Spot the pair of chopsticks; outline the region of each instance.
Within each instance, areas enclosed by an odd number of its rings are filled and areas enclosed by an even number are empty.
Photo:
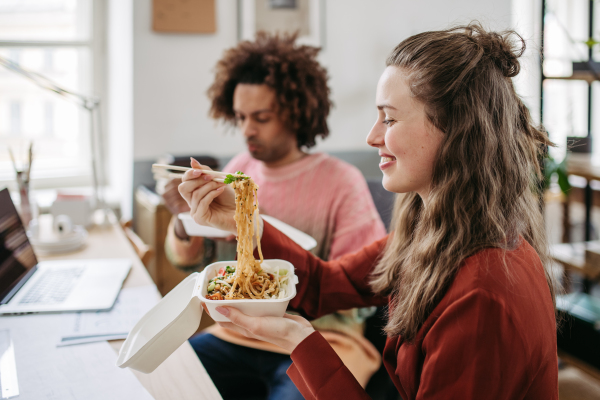
[[[224,179],[227,175],[231,175],[235,177],[242,177],[243,175],[236,174],[232,174],[225,172],[207,170],[201,169],[202,173],[205,174],[214,176],[213,181],[224,183]],[[180,171],[184,172],[193,169],[188,167],[183,167],[171,165],[161,164],[152,164],[152,170],[158,172],[156,171],[171,170]],[[177,177],[181,177],[182,174],[176,174],[170,173],[169,177],[173,178]]]

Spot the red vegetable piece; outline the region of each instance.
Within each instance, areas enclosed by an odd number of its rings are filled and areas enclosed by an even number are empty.
[[[206,297],[209,299],[214,300],[223,300],[223,297],[221,293],[219,292],[216,293],[212,295]]]

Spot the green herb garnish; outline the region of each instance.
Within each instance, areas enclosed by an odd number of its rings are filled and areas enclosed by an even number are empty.
[[[225,185],[226,184],[229,184],[239,180],[246,180],[250,178],[246,176],[235,176],[231,174],[227,174],[224,180]],[[236,174],[237,175],[243,175],[245,174],[241,171],[237,171]]]

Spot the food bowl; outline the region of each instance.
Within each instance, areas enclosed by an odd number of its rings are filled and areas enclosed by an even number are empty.
[[[122,368],[128,367],[144,373],[151,373],[179,347],[196,332],[200,323],[203,310],[200,303],[205,303],[214,321],[229,321],[229,319],[215,310],[217,306],[232,306],[251,316],[283,316],[289,302],[296,294],[295,286],[298,280],[294,273],[294,268],[292,264],[283,260],[265,260],[262,267],[269,272],[275,268],[286,269],[290,277],[288,285],[288,295],[282,299],[258,300],[212,300],[206,299],[208,282],[215,276],[222,266],[237,266],[237,261],[218,262],[207,266],[203,272],[191,274],[173,289],[158,303],[140,319],[129,333],[120,350],[116,365]]]
[[[200,299],[206,306],[213,320],[220,322],[228,322],[229,318],[215,310],[217,306],[228,306],[236,308],[246,315],[258,317],[267,316],[276,316],[280,317],[284,315],[290,300],[295,297],[298,280],[292,264],[284,260],[273,259],[271,260],[264,260],[262,267],[266,272],[274,272],[277,268],[286,270],[289,277],[287,289],[288,292],[286,297],[281,299],[269,299],[215,300],[207,299],[207,289],[209,281],[216,276],[219,269],[226,266],[237,266],[237,261],[227,261],[214,263],[206,267],[201,284],[199,292]]]

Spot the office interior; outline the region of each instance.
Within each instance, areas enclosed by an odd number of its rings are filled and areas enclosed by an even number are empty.
[[[382,189],[379,151],[367,145],[366,138],[376,118],[375,93],[388,54],[400,41],[418,33],[476,21],[492,31],[515,30],[525,39],[527,49],[520,59],[522,71],[511,80],[535,121],[543,125],[555,147],[549,149],[545,163],[546,182],[542,202],[553,267],[561,277],[562,291],[557,305],[566,322],[557,333],[559,399],[600,399],[600,126],[597,119],[600,72],[600,4],[593,0],[431,0],[425,1],[387,0],[0,0],[0,188],[7,188],[31,236],[34,226],[33,247],[39,259],[129,257],[133,266],[123,288],[150,287],[158,302],[190,274],[171,265],[164,248],[172,216],[161,195],[166,181],[151,169],[155,163],[189,166],[189,156],[221,169],[236,155],[248,149],[238,128],[210,118],[207,91],[214,79],[215,66],[226,50],[255,37],[257,27],[265,26],[279,33],[300,30],[299,42],[322,48],[316,60],[327,70],[333,106],[327,120],[331,134],[308,150],[309,154],[325,153],[358,168],[366,181],[380,217],[388,230],[395,195]],[[111,340],[94,354],[97,359],[86,359],[89,343],[55,347],[41,331],[20,334],[37,318],[58,318],[56,314],[0,315],[0,330],[23,336],[13,340],[20,398],[95,398],[106,388],[97,378],[118,372],[120,389],[107,392],[110,398],[218,398],[219,394],[187,342],[152,374],[119,369],[115,363],[124,338]],[[385,371],[380,367],[366,387],[372,399],[396,399]],[[44,233],[59,241],[63,224],[71,233],[76,225],[86,228],[77,243],[63,248],[42,242]],[[381,320],[364,322],[381,348]],[[204,314],[197,331],[210,327],[215,322]],[[72,360],[81,363],[84,373],[74,374]],[[42,348],[46,346],[38,364],[32,349]],[[0,365],[0,389],[8,374]],[[54,381],[53,376],[63,370],[70,375]],[[46,392],[31,388],[49,384]],[[19,349],[23,343],[32,345],[26,352]],[[35,375],[25,367],[36,365]]]

